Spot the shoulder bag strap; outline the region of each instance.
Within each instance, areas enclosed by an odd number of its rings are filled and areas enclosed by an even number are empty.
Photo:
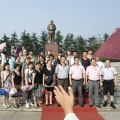
[[[10,70],[9,73],[5,80],[3,82],[4,84],[10,75]]]

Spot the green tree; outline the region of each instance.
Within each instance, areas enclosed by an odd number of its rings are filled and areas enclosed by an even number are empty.
[[[61,50],[62,52],[63,46],[63,35],[61,35],[61,31],[57,31],[56,33],[54,42],[57,44],[58,44],[60,52]]]
[[[89,38],[88,37],[87,44],[87,49],[92,49],[93,51],[93,53],[97,51],[97,49],[101,46],[102,42],[103,41],[99,39],[94,36]]]
[[[108,38],[109,36],[106,32],[103,36],[103,40],[104,39],[103,41],[105,42]]]
[[[78,36],[75,40],[75,45],[73,46],[77,49],[74,50],[78,50],[77,51],[81,56],[82,53],[85,49],[86,44],[84,38],[83,40],[82,36]]]
[[[36,37],[36,33],[33,32],[31,36],[31,43],[33,47],[34,53],[35,54],[37,55],[39,53],[40,49],[40,42],[37,36]]]
[[[10,45],[13,46],[16,44],[14,43],[19,43],[18,37],[16,32],[15,32],[12,34],[10,35],[12,36],[10,41]]]
[[[31,45],[31,41],[30,34],[28,33],[26,33],[25,29],[21,34],[20,39],[20,43],[22,47],[23,45],[26,49],[28,53],[30,50],[34,50],[33,47],[32,43]]]
[[[40,40],[40,51],[45,52],[45,46],[48,40],[48,35],[46,31],[42,31],[41,33]]]
[[[75,43],[74,39],[74,35],[70,33],[69,35],[68,33],[64,40],[64,47],[63,48],[65,52],[68,50],[74,51],[72,50],[76,49],[74,47],[74,41]]]
[[[5,42],[6,44],[7,55],[10,55],[11,48],[10,43],[10,38],[6,36],[6,34],[4,34],[4,36],[2,38],[1,43]]]

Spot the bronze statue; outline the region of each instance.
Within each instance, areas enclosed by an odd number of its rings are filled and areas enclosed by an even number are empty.
[[[53,25],[53,20],[49,21],[52,22],[48,25],[47,29],[48,29],[49,38],[48,43],[53,43],[54,41],[55,33],[56,27],[54,23]]]

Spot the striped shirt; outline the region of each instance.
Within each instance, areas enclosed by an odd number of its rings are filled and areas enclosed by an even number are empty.
[[[85,70],[83,66],[81,65],[74,65],[70,67],[69,75],[70,73],[72,75],[72,79],[79,80],[82,78],[83,78],[83,74],[85,74]]]
[[[100,68],[99,67],[90,65],[90,66],[87,67],[86,71],[86,75],[88,75],[88,79],[91,80],[99,80],[100,78]]]
[[[102,67],[101,74],[102,75],[104,80],[109,80],[114,79],[114,76],[117,75],[117,72],[115,68],[110,66],[111,67],[106,67],[106,65],[103,69]]]

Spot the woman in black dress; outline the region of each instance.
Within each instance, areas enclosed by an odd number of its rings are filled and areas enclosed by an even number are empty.
[[[40,98],[41,96],[42,98],[42,88],[43,90],[42,83],[43,75],[40,69],[41,67],[40,68],[40,64],[38,61],[35,65],[35,69],[33,73],[32,74],[32,84],[33,88],[32,95],[33,95],[35,108],[39,108],[37,107],[41,106],[40,101],[39,102]]]
[[[46,101],[46,107],[48,107],[48,101],[49,99],[50,106],[54,107],[52,106],[54,106],[52,102],[52,94],[54,89],[55,83],[55,75],[54,68],[52,68],[52,61],[48,60],[47,62],[47,66],[43,71],[43,86],[45,86],[45,88],[47,91],[45,95]],[[53,78],[53,83],[49,86],[48,86],[44,83],[45,79],[49,76],[52,76]]]
[[[19,100],[22,95],[22,91],[20,90],[22,83],[22,79],[20,71],[20,65],[19,64],[15,64],[14,69],[14,71],[12,73],[12,77],[11,81],[12,79],[12,84],[13,88],[16,88],[17,89],[17,93],[12,96],[13,98],[14,96],[14,107],[16,108],[20,108],[18,107],[22,105],[19,103]]]

